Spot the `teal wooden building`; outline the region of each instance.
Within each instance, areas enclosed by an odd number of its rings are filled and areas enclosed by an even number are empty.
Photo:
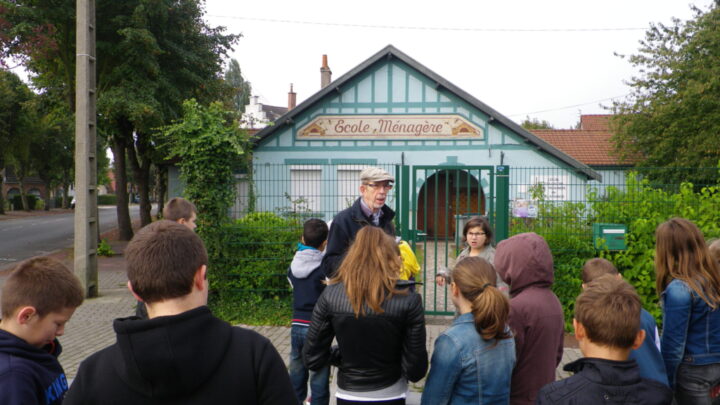
[[[549,144],[391,45],[389,45],[326,86],[257,134],[253,153],[255,165],[252,194],[241,181],[237,209],[240,213],[249,204],[245,196],[252,195],[255,209],[301,211],[328,219],[358,197],[358,173],[367,165],[383,166],[396,171],[398,179],[391,201],[403,214],[398,221],[402,232],[414,232],[436,237],[454,237],[463,217],[470,214],[484,214],[493,217],[497,202],[496,180],[498,173],[516,167],[546,168],[543,173],[534,172],[507,190],[509,200],[528,198],[532,184],[542,183],[550,199],[580,199],[588,181],[600,180],[600,174]]]

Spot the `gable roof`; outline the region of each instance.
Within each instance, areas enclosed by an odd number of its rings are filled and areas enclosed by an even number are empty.
[[[376,63],[384,58],[389,59],[396,58],[408,65],[435,82],[438,89],[441,87],[447,90],[490,117],[489,122],[496,121],[510,129],[524,139],[525,143],[551,155],[569,166],[577,169],[590,179],[600,180],[601,176],[591,168],[565,153],[541,138],[529,132],[516,123],[434,72],[399,50],[392,45],[388,45],[384,48],[322,89],[276,120],[275,125],[266,127],[255,135],[254,141],[256,145],[270,136],[276,131],[285,125],[292,125],[294,118],[331,93],[339,90],[346,83]]]
[[[612,115],[582,115],[580,121],[581,129],[544,129],[530,130],[536,135],[577,160],[589,166],[629,166],[635,163],[636,159],[620,159],[615,153],[612,141],[612,133],[609,126],[609,120]]]

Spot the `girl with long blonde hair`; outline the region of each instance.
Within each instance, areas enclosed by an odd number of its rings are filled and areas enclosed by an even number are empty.
[[[396,241],[376,226],[365,226],[357,234],[335,276],[331,280],[315,306],[303,353],[307,367],[314,371],[330,363],[338,367],[338,389],[336,395],[338,404],[367,404],[404,405],[408,380],[415,382],[423,378],[427,370],[427,353],[425,345],[424,311],[419,293],[408,291],[413,282],[399,280],[402,263]],[[338,348],[331,348],[332,339],[337,338]]]

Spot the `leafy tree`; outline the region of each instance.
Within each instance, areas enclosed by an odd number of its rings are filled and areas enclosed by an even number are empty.
[[[638,166],[675,168],[688,167],[715,167],[720,159],[720,37],[720,2],[716,1],[706,12],[694,7],[694,18],[684,22],[674,18],[672,25],[653,24],[647,32],[638,53],[627,58],[639,73],[627,82],[633,90],[625,101],[614,103],[613,110],[616,115],[612,123],[615,129],[614,142],[620,156],[640,159]],[[666,180],[691,180],[697,182],[706,183],[716,179],[679,178],[681,171],[666,171]]]
[[[522,121],[521,126],[525,129],[529,130],[538,129],[555,129],[548,121],[544,120],[539,120],[538,118],[534,118],[530,119],[530,117],[526,116],[525,120]]]
[[[4,160],[4,166],[11,165],[20,185],[20,193],[24,211],[30,209],[25,191],[24,180],[33,173],[31,147],[33,140],[37,133],[38,123],[38,117],[34,102],[37,96],[14,74],[7,72],[3,72],[0,86],[5,89],[0,91],[8,96],[2,96],[4,107],[8,109],[0,122],[0,138],[5,138],[0,153],[0,160]]]
[[[223,34],[224,27],[208,27],[203,20],[203,2],[195,0],[98,0],[96,6],[97,80],[98,131],[106,136],[113,152],[116,172],[118,223],[121,240],[133,237],[128,208],[127,171],[129,165],[140,194],[141,222],[150,223],[150,168],[156,158],[154,134],[155,129],[179,117],[183,100],[194,97],[204,103],[226,96],[227,87],[221,79],[222,69],[221,60],[239,36]],[[69,107],[74,110],[75,37],[75,0],[44,1],[40,0],[0,0],[0,27],[7,28],[0,36],[0,56],[21,56],[29,70],[35,73],[34,81],[39,88],[63,91]]]
[[[5,70],[0,70],[0,145],[4,145],[0,150],[0,171],[4,170],[12,150],[10,147],[12,140],[18,136],[21,123],[22,107],[22,103],[28,99],[29,95],[29,91],[19,77],[13,73]],[[0,214],[4,214],[4,197],[2,191],[3,187],[3,176],[0,174]]]
[[[243,78],[239,64],[236,59],[231,59],[225,74],[224,78],[228,85],[230,86],[232,94],[231,99],[234,110],[240,115],[245,112],[245,106],[249,103],[249,99],[251,94],[251,84]]]

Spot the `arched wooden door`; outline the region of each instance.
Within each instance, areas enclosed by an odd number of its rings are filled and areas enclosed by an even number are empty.
[[[430,174],[425,180],[418,195],[416,217],[417,229],[424,231],[428,238],[443,239],[451,239],[455,236],[457,220],[457,215],[484,215],[486,211],[486,203],[483,191],[477,178],[464,169],[442,169]]]

